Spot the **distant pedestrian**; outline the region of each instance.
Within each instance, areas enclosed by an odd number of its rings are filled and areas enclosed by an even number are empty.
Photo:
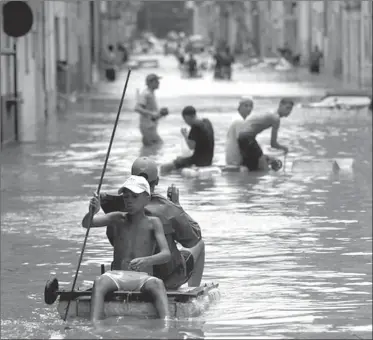
[[[229,80],[231,80],[232,72],[232,64],[233,64],[235,59],[234,58],[233,54],[230,52],[230,48],[227,46],[223,52],[222,64],[223,72],[223,78],[225,78]]]
[[[191,54],[190,52],[188,60],[186,62],[187,66],[188,76],[192,78],[197,76],[197,62],[192,52]]]
[[[116,56],[115,54],[113,45],[108,45],[107,51],[105,51],[105,52],[102,59],[102,64],[105,71],[105,75],[108,81],[115,81],[116,77]]]
[[[319,74],[320,72],[320,67],[321,61],[323,57],[323,53],[320,51],[318,46],[316,44],[314,48],[315,49],[311,52],[310,59],[310,63],[309,68],[311,73],[314,73]]]
[[[119,50],[122,54],[122,62],[125,63],[128,61],[129,55],[128,51],[126,47],[123,43],[118,43],[117,46],[118,52]]]

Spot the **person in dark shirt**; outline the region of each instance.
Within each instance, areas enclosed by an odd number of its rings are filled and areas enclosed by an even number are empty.
[[[216,54],[215,54],[213,58],[214,58],[215,62],[214,73],[214,78],[218,79],[222,78],[222,68],[223,58],[222,54],[220,50],[218,50]]]
[[[309,67],[310,73],[318,74],[320,71],[321,61],[323,57],[323,53],[320,51],[318,46],[316,44],[314,48],[315,49],[311,52],[310,59],[310,63]]]
[[[223,55],[222,62],[223,74],[223,78],[229,79],[229,80],[231,79],[232,71],[232,65],[234,62],[234,58],[230,51],[230,49],[231,48],[227,47],[226,48]]]
[[[193,152],[192,156],[188,157],[179,157],[171,163],[162,165],[161,170],[163,174],[173,170],[193,166],[193,165],[202,167],[205,166],[211,166],[214,154],[214,133],[212,123],[207,119],[198,119],[196,109],[192,106],[188,106],[183,109],[182,114],[184,120],[191,128],[189,134],[186,128],[182,128],[181,132],[188,146]]]

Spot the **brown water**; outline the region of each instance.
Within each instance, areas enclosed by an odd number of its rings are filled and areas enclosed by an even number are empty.
[[[37,143],[8,147],[1,155],[1,324],[2,338],[185,338],[305,338],[371,338],[372,322],[372,182],[371,177],[372,155],[372,120],[367,111],[335,111],[295,109],[292,115],[282,125],[279,139],[292,150],[287,160],[341,157],[355,159],[355,168],[336,174],[326,167],[311,171],[289,171],[263,175],[227,174],[205,181],[182,178],[178,173],[160,179],[159,192],[165,193],[169,184],[174,183],[180,188],[182,205],[201,225],[206,245],[206,263],[203,281],[219,282],[222,299],[201,317],[190,320],[176,320],[169,331],[163,331],[156,321],[118,318],[110,320],[106,330],[93,330],[88,321],[82,320],[66,323],[59,320],[55,305],[45,306],[43,299],[44,281],[56,274],[62,287],[70,288],[85,232],[80,226],[90,196],[97,186],[117,109],[118,100],[100,100],[76,106],[76,113],[61,114],[40,131],[41,140]],[[183,106],[192,103],[199,109],[201,115],[210,119],[215,127],[216,141],[216,163],[222,163],[224,158],[224,138],[230,121],[235,117],[238,95],[218,96],[214,94],[238,83],[209,85],[209,89],[200,86],[204,83],[185,80],[173,83],[166,79],[159,95],[162,105],[169,106],[171,114],[159,125],[165,144],[153,157],[160,163],[172,159],[181,152],[179,128],[183,126],[179,113]],[[114,191],[128,173],[131,163],[140,154],[153,152],[141,149],[136,114],[132,113],[134,91],[131,90],[121,116],[102,190]],[[91,280],[98,274],[100,263],[110,265],[112,252],[103,230],[93,230],[90,234],[78,281]],[[299,88],[301,93],[317,93],[317,85],[274,76],[268,82],[286,92]],[[256,101],[255,110],[274,109],[277,100],[263,98]],[[119,97],[123,81],[106,87],[105,91]],[[132,75],[132,89],[142,83],[143,73]],[[262,145],[269,144],[269,132],[258,138]],[[174,97],[186,87],[191,94]],[[246,87],[256,87],[248,81]]]

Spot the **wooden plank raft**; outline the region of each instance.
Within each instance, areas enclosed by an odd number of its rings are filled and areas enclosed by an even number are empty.
[[[219,284],[211,284],[207,285],[198,287],[186,288],[181,288],[178,290],[171,290],[167,291],[167,297],[172,299],[176,302],[186,302],[191,299],[196,298],[204,294],[207,288],[211,289],[213,288],[217,288]],[[152,302],[151,297],[147,296],[146,294],[139,291],[116,291],[106,295],[105,301],[131,301],[148,302]],[[73,300],[79,298],[88,297],[90,298],[92,294],[92,288],[85,290],[64,291],[66,290],[57,291],[57,293],[60,297],[60,301],[64,301]]]
[[[180,318],[186,318],[199,316],[213,304],[220,299],[220,293],[218,289],[218,284],[210,283],[200,287],[191,287],[181,288],[176,291],[167,291],[169,309],[171,317]],[[153,318],[157,316],[156,311],[149,297],[140,292],[117,291],[106,296],[104,307],[105,317],[130,316]],[[73,292],[59,291],[58,293],[60,297],[57,308],[59,314],[62,318],[64,317],[69,298],[72,297],[68,314],[68,318],[89,318],[91,305],[91,290],[86,290],[80,291],[78,290]]]

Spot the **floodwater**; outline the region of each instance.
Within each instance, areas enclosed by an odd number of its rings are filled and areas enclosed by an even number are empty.
[[[55,306],[44,305],[43,294],[45,281],[56,274],[62,288],[71,288],[85,232],[79,225],[88,208],[88,200],[98,184],[125,76],[123,73],[116,83],[104,86],[94,95],[95,99],[75,105],[74,112],[60,114],[40,130],[40,142],[7,147],[1,155],[1,338],[157,338],[312,339],[371,338],[372,324],[372,117],[366,110],[352,111],[295,108],[293,114],[283,122],[278,139],[290,148],[287,164],[296,159],[339,158],[353,158],[356,166],[336,174],[326,166],[309,172],[306,166],[300,171],[290,172],[290,166],[276,174],[225,174],[209,180],[186,179],[176,174],[161,178],[158,191],[163,194],[172,182],[180,188],[181,204],[190,215],[200,223],[206,245],[206,263],[203,282],[219,282],[222,299],[199,318],[188,320],[174,320],[169,330],[165,330],[155,321],[118,318],[112,319],[104,330],[93,330],[88,320],[61,322]],[[184,126],[179,113],[184,105],[194,104],[201,116],[209,118],[214,125],[216,137],[215,163],[224,162],[224,139],[230,121],[237,116],[236,111],[238,96],[259,90],[254,78],[268,82],[271,93],[255,101],[255,110],[275,109],[278,101],[275,97],[291,93],[295,96],[319,95],[322,88],[311,79],[299,81],[302,77],[271,74],[249,75],[231,83],[196,80],[178,80],[178,74],[160,70],[164,78],[158,93],[160,105],[169,107],[171,113],[159,126],[165,143],[160,150],[142,150],[137,125],[138,116],[132,110],[135,90],[143,84],[144,71],[133,72],[102,187],[103,191],[114,192],[128,174],[132,161],[140,154],[150,154],[159,163],[171,160],[182,152],[180,128]],[[90,232],[77,285],[98,275],[102,263],[109,267],[113,251],[105,238],[105,229]],[[269,131],[258,138],[262,145],[269,145]]]

